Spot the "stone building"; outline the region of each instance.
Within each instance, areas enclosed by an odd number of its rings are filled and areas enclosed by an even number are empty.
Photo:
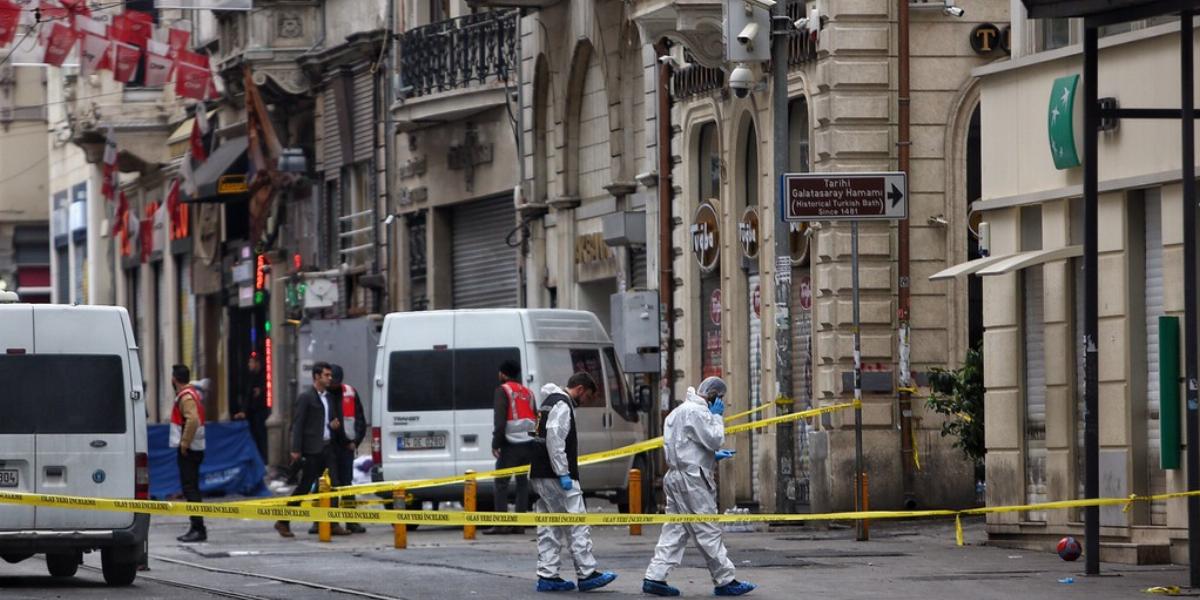
[[[26,302],[50,302],[51,290],[49,230],[49,212],[46,205],[47,187],[47,146],[43,143],[46,131],[46,91],[43,69],[28,65],[17,66],[8,54],[12,49],[0,50],[0,127],[0,280],[6,289],[17,292]]]
[[[976,69],[981,94],[982,194],[972,209],[990,229],[990,258],[961,266],[959,274],[982,280],[984,297],[988,505],[1012,505],[1083,497],[1083,216],[1080,161],[1054,160],[1047,123],[1059,116],[1065,125],[1082,112],[1081,23],[1067,20],[1027,21],[1020,2],[1013,2],[1013,58]],[[1166,357],[1182,357],[1182,349],[1163,346],[1159,320],[1183,315],[1183,234],[1181,181],[1180,129],[1177,121],[1128,121],[1099,136],[1099,460],[1101,497],[1153,494],[1187,490],[1179,446],[1183,424],[1169,416],[1180,391],[1161,384],[1159,376]],[[1116,97],[1123,107],[1179,106],[1178,72],[1163,67],[1179,63],[1179,19],[1166,17],[1101,29],[1098,97]],[[1182,502],[1135,503],[1127,513],[1119,507],[1100,509],[1102,561],[1138,563],[1186,561],[1186,504]],[[1082,535],[1083,510],[1058,510],[988,515],[989,538],[1031,548],[1047,547],[1064,534]],[[1061,102],[1061,91],[1080,87],[1074,104]]]

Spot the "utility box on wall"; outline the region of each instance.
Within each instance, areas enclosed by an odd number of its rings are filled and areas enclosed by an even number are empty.
[[[659,322],[659,301],[657,291],[631,291],[610,296],[611,332],[617,354],[625,373],[657,373],[661,371],[660,357]]]

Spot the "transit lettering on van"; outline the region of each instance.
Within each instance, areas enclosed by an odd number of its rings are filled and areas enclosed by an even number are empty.
[[[576,408],[580,454],[606,451],[646,440],[646,435],[611,339],[595,315],[585,311],[553,309],[488,309],[391,313],[384,318],[376,360],[371,422],[381,425],[373,429],[374,481],[424,480],[458,476],[468,470],[486,472],[496,467],[491,446],[494,425],[493,396],[499,385],[499,365],[510,360],[521,366],[521,383],[533,391],[548,383],[564,384],[573,373],[586,370],[601,386],[593,398]],[[588,494],[607,495],[625,501],[630,466],[646,469],[643,456],[629,457],[582,466],[581,483]],[[414,503],[462,499],[462,483],[412,490]],[[492,510],[492,481],[479,481],[479,510]],[[534,397],[534,412],[542,398]]]

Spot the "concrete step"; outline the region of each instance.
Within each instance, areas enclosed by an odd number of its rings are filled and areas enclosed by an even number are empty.
[[[1170,564],[1170,544],[1153,544],[1143,543],[1139,544],[1127,542],[1101,542],[1100,558],[1102,562],[1143,565]]]

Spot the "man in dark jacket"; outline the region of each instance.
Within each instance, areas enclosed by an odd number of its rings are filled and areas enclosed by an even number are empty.
[[[305,495],[310,493],[313,485],[320,477],[327,467],[332,481],[338,481],[337,464],[334,454],[334,444],[341,438],[341,405],[329,393],[329,388],[332,384],[332,366],[325,362],[317,362],[312,367],[313,385],[298,396],[294,409],[291,440],[291,461],[304,460],[301,478],[292,495]],[[275,523],[275,528],[282,537],[293,537],[288,520]],[[340,525],[334,524],[332,530],[333,535],[349,535]]]
[[[496,469],[502,469],[531,464],[535,442],[533,435],[537,417],[533,413],[533,396],[531,391],[520,383],[521,371],[520,366],[516,361],[506,360],[499,367],[500,385],[496,388],[493,399],[494,423],[492,442],[492,454],[497,458]],[[516,475],[515,513],[529,512],[529,495],[528,476]],[[506,513],[508,506],[509,476],[494,479],[494,510]],[[523,534],[525,528],[520,526],[495,526],[484,530],[483,534]]]
[[[358,448],[366,436],[368,427],[366,415],[358,392],[354,387],[344,383],[344,371],[340,365],[334,364],[332,368],[332,383],[329,389],[330,396],[342,407],[342,424],[341,433],[334,449],[338,469],[337,478],[333,483],[337,486],[348,486],[353,484],[353,465]],[[352,533],[365,533],[366,529],[358,523],[347,523],[345,528]],[[353,495],[344,497],[348,504],[353,499]],[[310,533],[316,533],[315,529],[310,529]]]
[[[270,409],[266,405],[265,382],[264,373],[259,359],[256,355],[249,357],[246,374],[246,382],[240,393],[233,395],[230,411],[233,420],[245,420],[252,438],[265,465],[268,463],[267,436],[266,422],[270,414]]]
[[[539,498],[536,504],[537,513],[587,513],[579,480],[578,451],[575,408],[580,402],[589,400],[597,391],[596,381],[587,372],[578,372],[569,379],[565,391],[554,384],[546,384],[541,390],[545,398],[540,408],[536,436],[542,441],[535,451],[530,471],[531,483]],[[568,542],[577,575],[579,591],[590,591],[604,586],[616,579],[616,573],[598,571],[588,525],[571,526],[538,526],[537,531],[538,563],[537,568],[538,582],[535,589],[540,592],[558,592],[575,590],[577,585],[558,576],[563,548]]]

